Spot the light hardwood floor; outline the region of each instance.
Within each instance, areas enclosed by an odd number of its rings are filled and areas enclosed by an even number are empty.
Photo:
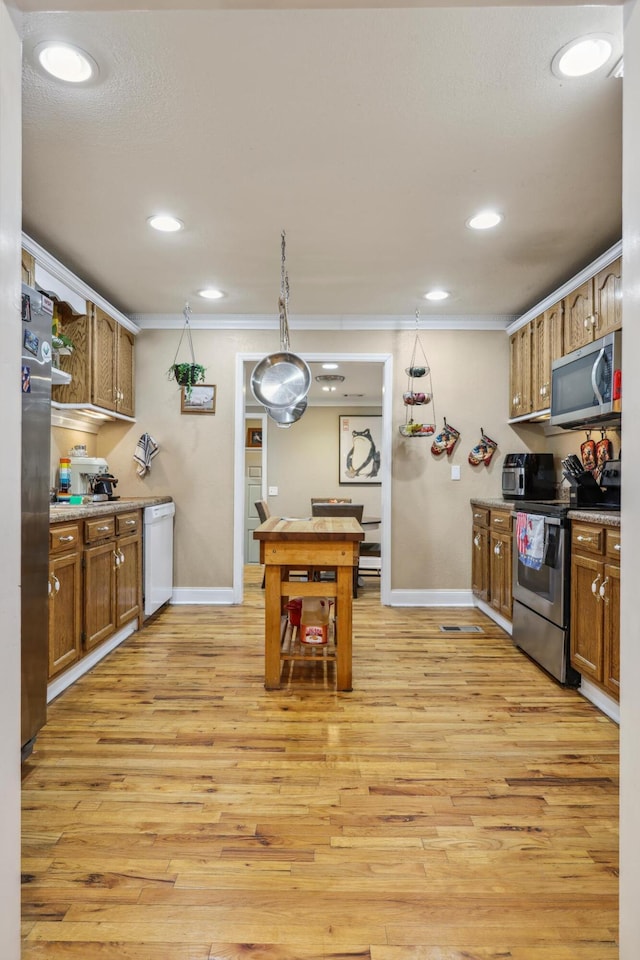
[[[515,649],[501,630],[475,610],[381,608],[375,578],[368,579],[354,605],[354,691],[336,694],[331,666],[295,664],[283,690],[266,692],[263,687],[263,599],[260,567],[251,567],[242,607],[171,607],[53,703],[23,778],[24,960],[528,960],[614,960],[617,956],[617,727],[575,693],[559,687]],[[444,635],[439,624],[481,623],[484,634]]]

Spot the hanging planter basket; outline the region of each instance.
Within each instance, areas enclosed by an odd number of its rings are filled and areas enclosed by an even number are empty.
[[[191,399],[192,389],[195,384],[204,381],[206,369],[200,364],[196,363],[193,346],[189,319],[191,311],[187,302],[183,311],[184,319],[184,324],[173,363],[169,369],[168,374],[169,380],[173,379],[180,387],[184,387],[187,399]],[[190,356],[190,360],[183,362],[177,362],[178,353],[186,333]]]
[[[418,329],[419,314],[416,310],[416,331],[410,363],[405,369],[407,376],[407,388],[403,394],[403,402],[405,406],[406,414],[405,423],[399,426],[399,432],[402,437],[409,438],[431,437],[435,432],[435,405],[433,401],[433,394],[430,367],[420,340]],[[412,411],[414,407],[428,406],[433,418],[432,422],[418,422],[413,419]],[[413,381],[424,381],[417,384]]]

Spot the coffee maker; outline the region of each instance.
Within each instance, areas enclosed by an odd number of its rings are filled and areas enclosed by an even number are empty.
[[[70,494],[75,495],[80,495],[96,501],[118,499],[114,494],[113,490],[117,483],[117,479],[110,474],[107,462],[104,458],[81,456],[70,456]]]

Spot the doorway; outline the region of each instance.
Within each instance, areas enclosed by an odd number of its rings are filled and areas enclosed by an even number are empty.
[[[385,560],[381,573],[380,592],[381,603],[388,605],[390,596],[391,541],[390,534],[392,427],[391,407],[392,403],[393,354],[331,354],[323,352],[301,354],[307,362],[368,363],[381,365],[382,374],[382,431],[380,485],[381,514],[380,539]],[[233,603],[242,604],[243,595],[246,533],[246,505],[245,482],[246,469],[245,444],[246,436],[247,396],[245,388],[246,364],[252,367],[264,357],[263,353],[238,353],[236,357],[235,433],[234,470],[236,495],[234,499],[234,546]],[[268,419],[265,414],[260,414],[264,417],[262,455],[262,490],[266,494],[269,481],[267,473],[268,455]]]

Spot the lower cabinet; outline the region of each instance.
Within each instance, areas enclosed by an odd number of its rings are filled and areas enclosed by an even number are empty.
[[[579,672],[604,690],[615,699],[619,699],[620,675],[620,562],[620,528],[573,521],[571,527],[572,551],[571,578],[571,663]]]
[[[499,511],[491,510],[490,517],[490,547],[489,551],[490,567],[490,605],[508,620],[512,620],[512,520],[510,511]]]
[[[48,674],[49,680],[77,661],[82,653],[82,615],[81,608],[82,586],[81,547],[79,523],[57,525],[50,530],[49,593],[49,639]]]
[[[472,591],[475,596],[486,602],[507,620],[512,620],[512,522],[511,511],[507,509],[491,509],[472,505],[473,518],[472,539]]]
[[[59,673],[110,637],[124,625],[140,615],[142,606],[141,534],[142,530],[141,512],[137,510],[115,515],[89,519],[72,524],[55,524],[51,526],[50,629],[49,656],[51,677]],[[75,530],[75,549],[67,542],[66,552],[60,552],[66,537],[70,535]],[[58,554],[54,553],[54,544],[59,544]]]
[[[489,597],[490,574],[489,551],[489,509],[473,507],[472,548],[472,593],[483,601],[488,601]]]

